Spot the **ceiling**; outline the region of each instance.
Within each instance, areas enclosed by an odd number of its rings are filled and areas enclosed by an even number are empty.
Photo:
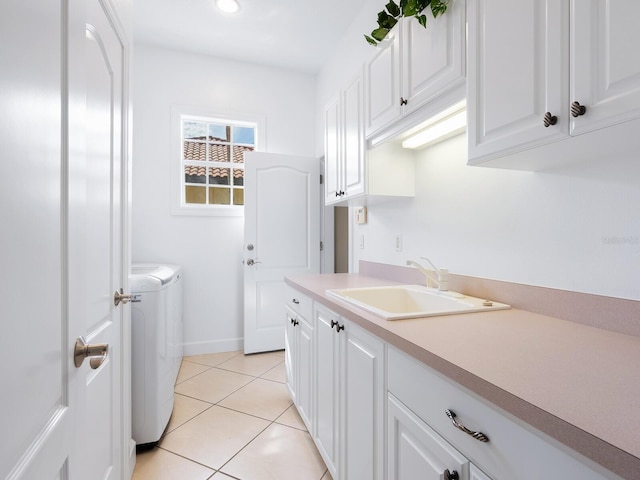
[[[233,15],[222,13],[216,8],[214,0],[134,0],[134,41],[179,50],[313,73],[318,71],[363,4],[365,0],[239,0],[241,10]]]

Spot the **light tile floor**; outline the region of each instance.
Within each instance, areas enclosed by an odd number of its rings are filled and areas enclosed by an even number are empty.
[[[311,438],[291,401],[285,383],[284,352],[276,352],[246,356],[240,352],[221,353],[184,357],[177,381],[174,411],[166,433],[157,448],[138,454],[133,480],[332,480]]]

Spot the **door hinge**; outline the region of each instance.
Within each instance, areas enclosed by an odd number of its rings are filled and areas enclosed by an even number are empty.
[[[323,179],[323,174],[320,174],[320,183],[322,186],[323,182],[324,178]]]
[[[323,251],[324,247],[323,243],[324,242],[320,241],[320,251]]]

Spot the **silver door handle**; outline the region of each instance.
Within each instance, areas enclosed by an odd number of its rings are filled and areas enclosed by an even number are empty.
[[[114,305],[117,307],[120,303],[125,304],[132,300],[133,296],[130,294],[124,294],[122,288],[120,288],[120,290],[115,292],[114,295]]]
[[[254,265],[255,264],[261,263],[263,262],[251,259],[247,259],[246,262],[247,265],[250,266]]]
[[[109,345],[105,343],[97,344],[87,344],[85,338],[81,336],[76,339],[74,350],[74,363],[77,368],[81,366],[85,358],[90,358],[90,365],[92,369],[96,369],[101,366],[104,361],[107,357],[109,348]]]

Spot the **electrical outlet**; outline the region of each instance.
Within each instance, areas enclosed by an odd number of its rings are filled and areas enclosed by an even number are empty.
[[[395,236],[395,240],[394,244],[395,248],[395,251],[399,252],[402,251],[402,236],[400,233],[396,233]]]

